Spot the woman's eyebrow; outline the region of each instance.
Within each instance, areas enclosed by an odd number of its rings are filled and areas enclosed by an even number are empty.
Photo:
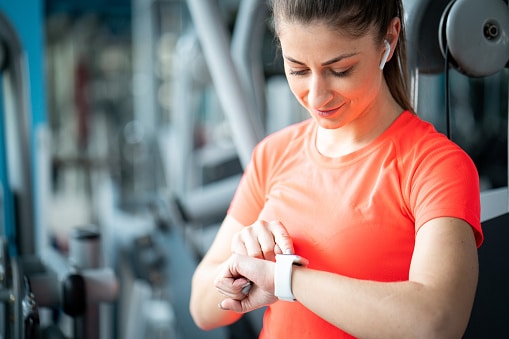
[[[324,62],[320,65],[325,66],[327,66],[333,64],[342,60],[353,56],[359,53],[347,53],[349,54],[344,54]],[[300,65],[304,65],[306,64],[293,58],[285,55],[284,58],[289,61]]]
[[[330,65],[342,60],[353,56],[359,53],[347,53],[349,54],[344,54],[332,59],[327,61],[323,63],[322,62],[322,66],[325,66]]]
[[[284,55],[284,59],[285,59],[293,63],[301,65],[305,65],[304,63],[297,60],[291,57]]]

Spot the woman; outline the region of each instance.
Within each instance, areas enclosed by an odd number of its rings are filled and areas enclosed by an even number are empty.
[[[477,247],[482,243],[478,177],[474,164],[462,150],[413,113],[406,90],[405,45],[402,4],[400,0],[272,0],[272,7],[276,34],[280,43],[288,82],[296,98],[308,111],[311,118],[270,135],[256,147],[224,221],[211,247],[194,273],[190,307],[195,323],[204,330],[233,323],[245,312],[268,305],[260,338],[461,338],[468,323],[478,279]],[[284,252],[296,254],[305,259],[298,267],[298,257],[280,255]]]

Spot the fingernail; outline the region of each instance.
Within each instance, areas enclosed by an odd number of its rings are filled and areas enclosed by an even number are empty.
[[[228,310],[222,306],[222,303],[218,303],[217,305],[219,309],[224,310]]]
[[[292,254],[292,250],[290,249],[286,249],[284,252],[284,254]]]
[[[253,283],[250,282],[246,283],[246,284],[241,287],[243,287],[242,289],[242,293],[245,295],[247,295],[249,292],[252,286],[252,284]]]

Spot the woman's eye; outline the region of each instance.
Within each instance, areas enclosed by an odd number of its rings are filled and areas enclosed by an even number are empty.
[[[350,72],[351,68],[348,69],[344,71],[337,71],[331,70],[331,72],[334,76],[339,77],[343,77],[347,76]]]
[[[350,72],[352,68],[349,68],[349,69],[342,71],[336,71],[332,69],[330,69],[331,74],[336,77],[343,77],[347,76]],[[303,76],[309,73],[309,70],[307,69],[304,69],[300,70],[289,70],[289,74],[293,76]]]
[[[290,75],[299,76],[305,75],[307,72],[307,70],[290,70],[289,73]]]

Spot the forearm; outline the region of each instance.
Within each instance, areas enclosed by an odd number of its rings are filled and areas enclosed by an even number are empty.
[[[219,308],[219,304],[225,297],[214,288],[214,279],[217,277],[220,266],[213,266],[200,264],[197,268],[193,276],[192,283],[192,289],[190,301],[190,312],[197,326],[204,330],[209,330],[214,328],[228,325],[238,320],[242,315],[231,311],[226,311]]]
[[[221,310],[217,305],[226,297],[217,291],[214,281],[217,278],[222,267],[231,254],[230,247],[232,237],[244,227],[232,218],[227,216],[217,234],[215,239],[206,255],[196,269],[193,276],[190,303],[190,308],[191,314],[197,326],[206,330],[227,325],[232,323],[239,319],[241,315],[230,311]]]
[[[415,282],[410,281],[390,283],[366,281],[349,278],[325,272],[315,271],[307,269],[295,268],[292,277],[292,289],[296,299],[313,312],[334,325],[357,337],[368,338],[457,338],[461,337],[468,318],[454,313],[457,303],[451,309],[447,304],[450,300],[448,296],[442,295],[431,287]],[[464,306],[467,310],[470,302],[466,301]]]

